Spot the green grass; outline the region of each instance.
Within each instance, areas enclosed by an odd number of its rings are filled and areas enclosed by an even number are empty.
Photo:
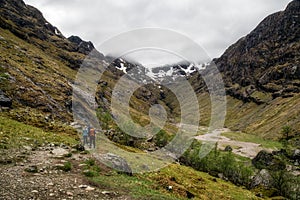
[[[44,144],[51,143],[58,144],[63,143],[67,145],[73,145],[78,143],[78,138],[62,133],[46,132],[39,128],[24,124],[20,122],[0,116],[0,148],[5,148],[5,149],[21,147],[27,145],[32,145],[36,146]]]
[[[224,132],[226,133],[222,133],[222,135],[227,137],[233,140],[245,142],[250,142],[260,144],[263,146],[261,147],[272,149],[280,149],[282,148],[282,144],[280,142],[272,140],[268,140],[258,136],[254,135],[252,135],[240,132]]]
[[[64,166],[58,166],[57,169],[62,170],[65,172],[67,172],[71,171],[72,167],[72,166],[71,162],[67,161],[67,162],[62,165]]]
[[[91,180],[95,182],[104,187],[110,187],[111,190],[116,190],[121,191],[129,195],[135,199],[146,200],[153,199],[163,199],[167,200],[176,199],[182,199],[184,198],[179,198],[156,189],[157,185],[155,185],[155,182],[146,179],[139,176],[129,176],[122,174],[115,174],[111,176],[100,176],[92,178]]]
[[[67,83],[75,78],[76,71],[67,66],[65,62],[58,58],[64,50],[54,47],[52,43],[47,41],[39,41],[42,46],[50,48],[41,49],[41,47],[25,41],[17,37],[7,30],[1,29],[0,27],[0,36],[4,38],[0,40],[0,63],[3,63],[0,70],[0,89],[4,91],[7,95],[13,99],[13,108],[30,107],[37,109],[44,112],[44,114],[57,113],[52,116],[67,121],[71,121],[71,114],[64,109],[66,101],[68,97],[67,93],[73,88]],[[8,82],[8,74],[16,80]],[[49,111],[49,107],[53,107],[53,111]],[[26,112],[22,115],[26,116]]]
[[[136,174],[132,176],[112,172],[110,175],[102,175],[90,178],[91,181],[94,182],[102,187],[108,188],[111,190],[118,190],[129,195],[135,199],[143,200],[154,199],[152,200],[163,199],[176,199],[187,199],[187,194],[190,193],[194,195],[194,199],[234,199],[238,200],[249,199],[257,199],[254,194],[249,191],[225,181],[213,177],[205,173],[197,171],[189,167],[183,166],[176,164],[172,164],[156,172],[141,174]],[[167,190],[167,186],[172,186],[172,190]]]
[[[178,194],[182,194],[182,191],[188,191],[194,194],[196,199],[257,199],[250,191],[245,190],[230,183],[217,178],[216,179],[206,173],[200,172],[193,169],[189,167],[183,166],[177,164],[173,164],[155,173],[147,175],[152,179],[157,180],[163,185],[172,185],[174,189],[178,188]]]
[[[300,98],[300,94],[295,94],[294,97],[286,98],[277,98],[268,102],[267,104],[256,105],[255,103],[244,103],[240,101],[229,96],[227,96],[227,110],[226,121],[225,125],[232,130],[238,130],[252,135],[256,135],[266,139],[277,139],[281,137],[281,131],[282,127],[288,124],[295,130],[299,130],[300,126],[299,119],[300,121],[299,115],[300,109],[292,109],[299,107],[300,103],[299,98]]]

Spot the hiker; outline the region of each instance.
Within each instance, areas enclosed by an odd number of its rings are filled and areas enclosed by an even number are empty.
[[[88,145],[88,135],[89,131],[87,126],[86,125],[83,129],[82,133],[83,139],[83,145]]]
[[[90,144],[90,148],[92,148],[92,145],[94,149],[95,147],[95,142],[96,132],[94,128],[92,126],[89,131]]]

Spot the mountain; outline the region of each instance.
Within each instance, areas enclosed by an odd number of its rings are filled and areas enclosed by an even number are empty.
[[[241,39],[236,43],[229,47],[221,57],[215,61],[221,72],[223,72],[226,85],[229,89],[229,94],[235,97],[240,98],[246,101],[254,101],[257,103],[263,103],[265,99],[256,98],[251,95],[256,92],[267,93],[272,94],[272,98],[283,97],[289,97],[300,92],[300,68],[299,64],[300,62],[300,20],[299,16],[300,12],[300,1],[296,0],[290,3],[284,11],[278,12],[271,15],[266,18],[249,34]]]
[[[256,133],[268,137],[279,135],[282,126],[287,125],[292,126],[298,133],[300,129],[299,109],[300,75],[300,0],[294,0],[287,6],[285,10],[273,14],[267,17],[250,33],[229,47],[219,59],[213,59],[222,74],[228,96],[228,106],[227,125],[232,128],[246,131],[250,133]]]
[[[47,21],[39,10],[19,0],[0,0],[0,41],[1,45],[0,50],[0,102],[2,107],[11,107],[12,109],[5,113],[14,119],[40,127],[53,129],[51,122],[70,123],[72,120],[72,83],[76,76],[77,71],[87,54],[94,49],[93,43],[81,40],[77,35],[66,39],[61,32]],[[101,60],[105,57],[100,53],[96,55]]]
[[[72,106],[80,105],[79,115],[83,124],[90,113],[95,117],[94,109],[103,129],[98,132],[98,147],[114,144],[129,155],[136,154],[130,158],[141,163],[136,166],[146,170],[156,163],[141,157],[146,154],[161,149],[173,139],[173,133],[177,132],[182,109],[190,109],[186,106],[182,108],[173,92],[158,81],[166,81],[183,78],[188,78],[199,98],[201,113],[201,125],[209,125],[210,116],[210,98],[203,80],[196,70],[203,70],[202,74],[211,72],[209,64],[197,66],[184,62],[148,69],[136,62],[122,58],[106,57],[96,50],[92,42],[86,41],[77,36],[66,37],[54,26],[49,23],[37,9],[19,0],[0,0],[0,172],[0,178],[5,186],[0,188],[0,196],[7,198],[78,198],[141,199],[184,199],[188,198],[209,199],[261,199],[252,192],[234,185],[230,181],[248,188],[253,181],[260,187],[253,190],[259,197],[285,195],[279,186],[264,191],[260,186],[269,181],[271,176],[252,165],[250,160],[216,148],[204,159],[199,158],[203,143],[195,141],[176,163],[151,173],[138,174],[118,173],[97,162],[107,155],[117,170],[132,163],[116,155],[104,152],[88,153],[80,143],[80,124],[73,122]],[[299,1],[293,1],[285,10],[265,19],[253,32],[230,47],[221,58],[215,60],[224,78],[227,94],[227,114],[226,125],[233,130],[240,130],[261,136],[251,138],[251,141],[261,137],[273,139],[279,136],[282,126],[287,125],[294,130],[299,130],[299,67],[299,26],[298,15]],[[130,97],[128,110],[134,122],[144,126],[148,125],[151,119],[149,115],[151,106],[159,104],[165,108],[168,120],[162,131],[146,139],[133,137],[123,132],[114,121],[110,105],[115,87],[124,76],[128,78],[122,83],[125,89],[113,97],[119,97],[132,91],[126,89],[134,77],[137,83],[144,83]],[[271,153],[262,153],[255,162],[278,165],[282,164],[276,156],[284,153],[294,173],[298,169],[299,153],[298,149],[290,152],[278,151]],[[298,195],[296,177],[284,174],[277,177],[291,180],[285,190],[291,192],[290,196]],[[106,67],[99,82],[93,78],[98,78],[99,66]],[[135,125],[126,121],[125,126],[133,130]],[[271,143],[276,142],[267,140],[259,140],[263,145]],[[78,77],[78,72],[88,72],[86,77]],[[179,88],[183,97],[186,87]],[[250,135],[233,132],[241,137]],[[235,145],[227,149],[239,150]],[[42,184],[34,185],[30,179]],[[113,142],[102,143],[107,138]],[[266,181],[261,179],[261,174],[265,175]],[[202,126],[199,134],[206,131]],[[202,170],[211,174],[203,173],[196,170]],[[195,118],[191,112],[188,117]],[[158,161],[166,162],[164,157]],[[162,114],[154,110],[153,114]],[[86,64],[90,68],[82,68]],[[83,78],[83,83],[77,80]]]

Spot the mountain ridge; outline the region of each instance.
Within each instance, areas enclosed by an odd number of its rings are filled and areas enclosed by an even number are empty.
[[[10,52],[3,51],[1,68],[3,76],[2,83],[12,83],[10,89],[1,88],[4,94],[13,100],[13,106],[29,107],[40,112],[51,113],[53,108],[57,116],[62,115],[67,121],[71,121],[72,83],[82,62],[95,46],[90,42],[86,42],[76,35],[66,38],[53,26],[47,22],[38,10],[19,1],[1,0],[0,27],[3,31],[2,38],[3,50],[13,48]],[[266,107],[271,110],[273,106],[288,104],[296,107],[298,96],[300,83],[299,78],[300,71],[299,62],[299,0],[293,0],[286,9],[265,18],[252,32],[229,47],[221,57],[214,60],[223,76],[229,103],[234,103],[228,107],[227,125],[249,132],[261,133],[272,131],[265,121],[262,126],[257,120],[248,119],[255,114],[251,111],[244,112],[241,108],[249,106],[254,110]],[[145,86],[138,96],[143,99],[135,108],[139,108],[144,104],[146,109],[140,109],[146,112],[151,104],[159,102],[165,104],[167,110],[177,110],[176,105],[171,102],[173,98],[166,98],[170,93],[157,88]],[[103,65],[111,64],[108,78],[105,84],[111,80],[118,80],[125,72],[140,64],[129,61],[105,57],[99,52],[98,59],[103,60]],[[276,116],[268,117],[268,110],[261,113],[267,120],[280,120],[275,127],[277,135],[281,131],[279,127],[290,121],[291,125],[298,131],[298,119],[294,119],[298,112],[297,110],[289,114],[288,120],[283,120],[284,116]],[[206,86],[200,76],[191,72],[188,78],[199,97],[204,95]],[[109,89],[105,85],[107,91],[97,93],[97,102],[101,104],[109,98]],[[181,66],[177,68],[179,76],[185,76],[190,66]],[[237,119],[233,112],[239,112],[244,115],[245,121]],[[208,113],[204,111],[204,118],[201,124],[208,124],[209,120]],[[23,41],[27,41],[26,45],[17,45]],[[46,84],[41,78],[50,79]],[[59,91],[63,91],[63,95],[59,95]],[[37,78],[36,73],[42,76]],[[113,87],[115,82],[108,86]],[[151,98],[151,103],[146,101]],[[202,107],[207,110],[207,105]],[[12,59],[19,62],[11,62]],[[106,98],[102,95],[107,93]],[[11,36],[8,31],[13,32]],[[59,80],[57,84],[54,80]],[[286,108],[282,112],[287,112]],[[240,108],[236,108],[238,104]]]
[[[300,69],[299,65],[300,61],[300,47],[299,40],[300,30],[299,25],[300,5],[300,1],[294,0],[289,4],[285,10],[273,14],[267,17],[250,33],[246,36],[242,38],[228,48],[220,58],[214,60],[220,70],[224,75],[224,80],[229,94],[239,99],[246,101],[253,101],[257,103],[263,103],[264,99],[259,99],[251,98],[251,94],[256,91],[260,91],[268,93],[273,93],[271,97],[275,98],[280,96],[285,97],[293,96],[293,93],[299,93],[299,89]],[[246,92],[242,91],[245,87]]]

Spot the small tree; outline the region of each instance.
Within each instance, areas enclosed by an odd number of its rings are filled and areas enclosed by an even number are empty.
[[[284,127],[283,125],[281,132],[282,132],[282,136],[281,141],[283,145],[284,149],[287,149],[288,145],[288,141],[290,136],[291,131],[292,133],[292,129],[289,125],[285,125]]]
[[[288,140],[289,137],[291,132],[292,132],[292,128],[290,126],[286,125],[282,127],[282,131],[283,137],[285,140]]]

